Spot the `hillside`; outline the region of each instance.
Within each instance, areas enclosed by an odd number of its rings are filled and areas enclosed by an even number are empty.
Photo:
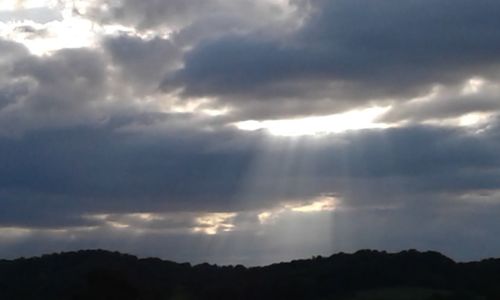
[[[81,251],[47,255],[40,257],[0,261],[0,299],[118,299],[122,300],[133,299],[329,299],[352,300],[395,300],[500,299],[500,258],[468,263],[458,263],[436,252],[418,252],[413,250],[392,254],[376,251],[364,250],[351,254],[340,253],[327,257],[320,257],[270,265],[265,267],[221,266],[202,264],[193,266],[152,258],[139,259],[135,256],[100,250]]]

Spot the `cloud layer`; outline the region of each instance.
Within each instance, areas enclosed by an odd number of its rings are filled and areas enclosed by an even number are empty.
[[[247,1],[116,1],[107,6],[90,0],[73,5],[60,0],[41,8],[26,3],[0,10],[0,21],[6,36],[0,41],[0,253],[6,257],[80,248],[102,247],[181,260],[254,264],[367,247],[394,250],[411,247],[440,250],[461,260],[499,254],[500,243],[496,240],[500,205],[500,134],[499,85],[500,39],[496,35],[500,5],[494,1],[391,1],[377,2],[361,0]],[[275,136],[265,129],[244,131],[233,125],[244,121],[289,120],[309,116],[324,116],[372,108],[383,108],[372,129],[332,128],[319,135],[292,137]],[[74,36],[87,27],[85,43],[78,43],[60,29],[75,23]],[[58,42],[48,48],[43,42],[50,39]],[[55,13],[40,17],[44,9]]]

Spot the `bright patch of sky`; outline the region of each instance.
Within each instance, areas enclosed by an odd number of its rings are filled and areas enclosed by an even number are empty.
[[[49,0],[15,1],[10,0],[0,3],[0,35],[4,38],[24,44],[34,55],[45,55],[61,49],[70,48],[95,47],[103,35],[121,33],[135,34],[145,37],[159,36],[153,32],[146,32],[139,34],[132,28],[120,25],[100,25],[86,18],[85,13],[92,2],[86,1],[53,1]],[[168,30],[164,31],[168,34]]]
[[[391,126],[389,124],[379,123],[375,120],[391,108],[389,107],[373,107],[364,109],[350,111],[342,113],[324,116],[317,116],[293,119],[275,120],[267,120],[261,121],[251,120],[239,122],[234,124],[238,129],[250,131],[261,130],[265,130],[273,135],[282,136],[322,135],[332,133],[340,133],[350,130],[354,130],[374,128],[386,128]]]

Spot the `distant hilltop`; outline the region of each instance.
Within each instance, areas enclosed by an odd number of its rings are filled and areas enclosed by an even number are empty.
[[[262,267],[222,266],[206,264],[192,265],[188,263],[177,263],[156,258],[140,259],[131,255],[101,250],[84,250],[29,258],[21,258],[13,260],[0,260],[0,299],[48,299],[52,300],[63,299],[125,300],[132,299],[142,300],[157,299],[289,299],[390,300],[484,300],[500,300],[500,259],[489,259],[476,262],[458,263],[437,252],[419,252],[415,250],[392,253],[368,250],[362,250],[352,254],[339,253],[328,257],[320,256]]]

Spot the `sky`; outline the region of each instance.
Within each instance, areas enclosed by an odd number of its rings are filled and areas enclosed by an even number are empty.
[[[462,262],[500,255],[500,34],[500,2],[495,0],[127,0],[1,0],[0,5],[0,258],[11,258],[71,250],[100,248],[185,262],[257,265],[368,248],[392,251],[407,249],[436,250]]]

